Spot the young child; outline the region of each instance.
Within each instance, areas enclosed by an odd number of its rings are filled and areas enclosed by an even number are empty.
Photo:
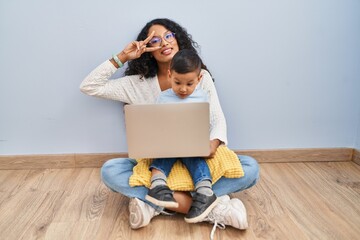
[[[157,103],[171,103],[202,102],[208,102],[207,94],[197,86],[201,79],[201,68],[202,62],[197,53],[191,50],[184,49],[176,53],[171,62],[169,72],[169,76],[171,84],[171,88],[161,93]],[[188,157],[184,158],[180,158],[182,162],[187,168],[193,180],[196,192],[193,195],[193,203],[188,213],[185,217],[185,221],[191,223],[202,221],[216,205],[218,199],[212,190],[212,180],[208,166],[204,158],[200,157]],[[151,180],[151,186],[146,198],[150,203],[167,208],[177,208],[178,204],[173,197],[173,193],[169,188],[166,181],[172,167],[179,158],[163,158],[159,159],[154,159],[150,167],[152,175]]]

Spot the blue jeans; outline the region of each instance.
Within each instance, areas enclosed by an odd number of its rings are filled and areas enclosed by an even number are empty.
[[[179,158],[188,170],[192,178],[194,185],[201,181],[206,180],[212,181],[211,175],[207,164],[204,158],[198,157],[186,157],[182,158]],[[178,158],[158,158],[160,159],[155,159],[150,166],[150,170],[154,168],[160,171],[165,174],[167,178],[173,166],[178,159]]]
[[[145,200],[145,197],[149,189],[143,186],[133,187],[129,187],[129,178],[133,173],[133,167],[137,164],[136,160],[127,158],[118,158],[116,159],[112,159],[105,162],[101,169],[101,176],[104,184],[112,190],[112,191],[120,193],[128,197],[134,197],[146,202],[155,208],[162,210]],[[244,176],[240,178],[229,178],[221,177],[213,186],[213,191],[217,197],[245,190],[255,185],[259,178],[259,167],[257,161],[253,158],[249,156],[239,155],[244,172]]]

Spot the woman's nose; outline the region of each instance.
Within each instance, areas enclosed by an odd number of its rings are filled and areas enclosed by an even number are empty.
[[[162,39],[161,43],[161,47],[166,46],[169,44],[168,42],[163,39]]]

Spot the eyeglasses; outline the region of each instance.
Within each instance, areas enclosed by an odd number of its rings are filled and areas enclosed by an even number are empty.
[[[151,39],[148,43],[151,47],[156,47],[161,45],[162,41],[163,38],[166,42],[170,43],[174,41],[175,39],[175,33],[171,32],[166,32],[164,36],[162,37],[160,37],[156,36]]]

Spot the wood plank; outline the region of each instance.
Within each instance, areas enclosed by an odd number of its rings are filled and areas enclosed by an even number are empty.
[[[69,222],[53,222],[48,226],[44,239],[47,240],[54,240],[75,239],[82,239],[82,237],[81,237],[86,231],[88,227],[88,222],[82,222],[80,223],[67,221]],[[70,238],[72,230],[74,229],[78,230],[78,235],[74,236],[77,238]]]
[[[60,210],[54,219],[54,222],[63,222],[68,221],[72,222],[85,221],[92,221],[98,218],[102,215],[103,207],[105,203],[110,190],[103,184],[100,178],[98,169],[76,169],[80,172],[77,178],[68,178],[67,182],[70,182],[71,188],[68,187],[68,185],[64,185],[64,187],[67,191],[67,196],[64,200]],[[86,176],[90,176],[87,178],[83,178],[82,176],[84,172]]]
[[[19,231],[20,235],[19,239],[44,239],[48,228],[56,214],[59,210],[61,206],[66,195],[64,191],[50,191],[45,194],[45,198],[41,201],[41,205],[37,208],[35,213],[31,215],[28,222],[25,227]]]
[[[334,239],[356,239],[360,234],[360,230],[353,226],[359,225],[359,215],[352,217],[346,212],[347,218],[343,218],[335,208],[339,207],[339,203],[335,206],[329,200],[322,197],[319,193],[323,189],[336,189],[333,182],[329,182],[325,180],[320,176],[311,175],[308,164],[300,163],[287,164],[282,165],[274,164],[267,165],[272,170],[271,178],[275,180],[282,191],[277,192],[277,196],[283,198],[283,202],[291,214],[290,216],[293,220],[302,230],[306,235],[316,239],[324,239],[324,236],[333,236]],[[315,184],[307,179],[309,174],[317,180]],[[356,198],[352,198],[351,201],[356,202],[360,198],[359,194]],[[349,224],[352,220],[353,222]]]
[[[71,188],[65,189],[71,194],[92,194],[94,190],[94,186],[96,186],[99,184],[103,184],[100,177],[100,169],[98,168],[78,168],[75,170],[79,173],[73,179],[72,181]]]
[[[309,162],[326,161],[324,162],[333,161],[351,161],[353,148],[316,148],[314,149],[290,149],[268,150],[235,150],[236,153],[240,155],[248,155],[254,157],[258,162],[263,163],[271,162],[275,163],[282,162]]]
[[[70,169],[0,170],[0,239],[8,240],[17,239],[109,239],[127,239],[131,240],[144,239],[209,239],[212,225],[208,223],[188,224],[183,220],[184,215],[165,216],[161,215],[154,218],[147,227],[136,230],[132,230],[129,226],[128,198],[120,194],[111,191],[101,182],[99,168],[79,168]],[[351,161],[343,162],[268,163],[260,163],[260,182],[252,188],[239,193],[230,194],[241,199],[247,208],[249,224],[249,229],[243,232],[228,226],[225,230],[217,229],[214,239],[357,239],[360,233],[360,166]]]
[[[323,164],[314,163],[309,166],[309,174],[301,176],[307,180],[309,184],[313,184],[315,189],[321,189],[318,193],[317,197],[325,202],[327,202],[331,212],[332,212],[346,221],[349,221],[347,225],[357,228],[353,224],[352,219],[356,220],[360,215],[360,209],[356,206],[360,206],[360,166],[359,166],[352,162],[345,164],[333,163]]]
[[[5,203],[11,200],[11,198],[15,195],[16,189],[20,188],[19,187],[19,182],[23,182],[27,175],[29,171],[30,170],[0,170],[0,210],[4,203]]]
[[[284,201],[278,194],[281,190],[277,183],[268,176],[273,172],[267,166],[267,164],[261,164],[260,182],[252,188],[243,192],[232,194],[235,197],[241,199],[246,207],[248,216],[248,220],[250,228],[245,232],[246,234],[244,239],[307,239],[306,234],[302,230],[290,216],[291,214],[285,204],[284,206]]]
[[[128,218],[129,214],[128,208],[129,198],[126,197],[118,193],[109,192],[106,204],[102,217],[109,220],[107,221],[101,221],[98,232],[93,236],[89,239],[99,240],[106,239],[131,239],[132,230],[130,229],[129,224]]]
[[[84,168],[101,167],[106,160],[117,158],[124,158],[128,157],[127,153],[104,153],[82,154],[60,154],[38,155],[0,156],[0,169],[33,169],[56,168]],[[350,161],[353,157],[353,148],[317,148],[313,149],[309,149],[296,149],[262,150],[233,150],[240,155],[248,155],[254,157],[259,163],[274,162],[303,162],[326,161]],[[355,160],[360,162],[359,158],[359,154],[357,154]]]
[[[0,175],[0,191],[1,193],[6,192],[10,192],[12,191],[19,186],[19,182],[22,182],[26,177],[30,170],[0,170],[1,174]]]
[[[360,151],[358,149],[354,149],[352,161],[353,161],[357,164],[360,165]]]
[[[98,153],[94,153],[96,154],[75,154],[75,163],[77,168],[88,167],[100,167],[108,160],[116,158],[127,158],[129,154],[125,153],[102,153],[104,154]]]
[[[30,171],[27,177],[28,184],[28,188],[32,191],[45,191],[43,192],[52,191],[67,191],[71,190],[75,185],[71,182],[74,181],[79,173],[77,169],[71,168],[67,168],[65,169],[35,169]],[[69,181],[70,179],[73,181]]]
[[[62,192],[57,191],[55,192],[32,192],[20,193],[14,196],[11,200],[1,205],[0,210],[1,215],[0,220],[0,227],[1,231],[0,235],[0,239],[24,239],[37,239],[43,234],[43,230],[46,229],[47,223],[51,222],[51,218],[53,217],[57,207],[61,204],[61,198],[64,196]],[[24,235],[27,231],[27,235]]]
[[[48,154],[46,155],[1,155],[0,158],[0,169],[17,169],[15,170],[24,169],[34,169],[57,168],[75,168],[75,159],[74,154]]]

